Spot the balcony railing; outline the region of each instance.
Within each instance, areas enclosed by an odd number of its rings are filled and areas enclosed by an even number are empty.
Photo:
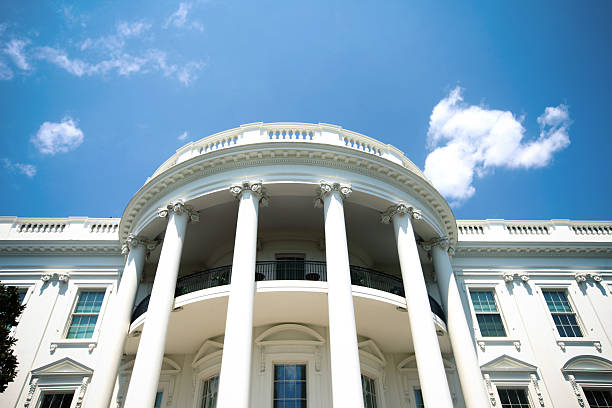
[[[255,271],[255,281],[290,280],[327,281],[326,263],[321,261],[277,260],[275,261],[257,261]],[[231,280],[232,265],[228,265],[194,273],[178,278],[175,293],[175,297],[205,289],[229,284]],[[366,268],[350,265],[351,284],[379,290],[403,297],[405,296],[402,278]],[[149,294],[137,305],[132,314],[132,321],[147,311],[150,298]],[[431,311],[446,322],[445,316],[442,307],[429,295]]]

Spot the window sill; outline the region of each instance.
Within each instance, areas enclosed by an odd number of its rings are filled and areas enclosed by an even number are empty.
[[[517,339],[514,339],[506,337],[485,337],[483,338],[477,338],[477,343],[479,347],[482,351],[485,351],[487,345],[513,345],[519,352],[521,348],[521,341]]]
[[[58,347],[63,348],[82,348],[87,347],[91,354],[97,345],[97,340],[93,338],[89,339],[64,339],[56,341],[50,342],[50,352],[53,354]]]
[[[557,337],[556,342],[560,349],[565,352],[568,346],[586,346],[590,345],[594,347],[598,352],[602,352],[602,347],[601,342],[597,340],[587,339],[579,337],[571,337],[563,338]]]

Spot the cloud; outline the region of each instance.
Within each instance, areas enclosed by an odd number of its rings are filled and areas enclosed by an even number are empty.
[[[166,29],[171,25],[177,28],[187,28],[194,29],[199,31],[203,31],[204,29],[203,25],[197,21],[188,21],[188,15],[192,8],[194,4],[190,3],[181,2],[178,9],[173,13],[171,14],[163,25],[163,28]]]
[[[4,168],[5,168],[11,171],[17,171],[25,175],[30,178],[32,178],[37,174],[37,169],[34,165],[21,163],[12,163],[8,158],[2,158],[1,160],[3,164]]]
[[[83,51],[90,49],[101,49],[112,52],[120,52],[124,49],[127,39],[139,37],[151,29],[151,25],[142,21],[132,22],[121,21],[117,25],[115,34],[100,37],[95,39],[89,38],[85,39],[80,45],[80,50]]]
[[[4,49],[4,53],[10,56],[16,66],[22,70],[30,70],[31,67],[26,58],[24,51],[24,49],[28,42],[21,40],[13,39],[8,43]]]
[[[190,62],[180,68],[177,74],[178,79],[183,85],[188,86],[194,81],[198,78],[197,73],[199,71],[204,67],[204,63],[200,62]]]
[[[65,19],[70,23],[74,23],[78,24],[82,27],[86,27],[87,23],[88,17],[82,14],[78,14],[78,15],[73,12],[73,6],[62,5],[58,11],[62,13]]]
[[[45,46],[39,48],[38,57],[54,64],[64,69],[68,72],[72,74],[80,77],[91,71],[91,65],[79,59],[70,59],[67,55],[65,51],[50,47]]]
[[[0,60],[0,80],[8,80],[12,79],[14,75],[12,71],[8,66],[7,64]]]
[[[188,132],[186,131],[184,131],[184,132],[180,134],[177,138],[178,140],[182,141],[186,140],[188,136]]]
[[[31,140],[41,154],[55,155],[57,153],[63,153],[71,151],[75,149],[82,144],[84,138],[84,134],[73,119],[67,116],[59,123],[53,122],[44,122],[40,127],[36,135]]]
[[[439,191],[456,206],[474,195],[476,190],[473,184],[474,176],[483,177],[497,167],[514,169],[519,168],[525,169],[543,167],[549,164],[554,154],[568,146],[570,142],[568,131],[570,120],[567,106],[547,107],[544,112],[537,120],[540,127],[540,134],[536,140],[525,140],[526,131],[522,124],[524,118],[515,116],[512,112],[490,109],[482,106],[470,105],[463,102],[462,89],[457,87],[435,106],[430,117],[428,136],[428,146],[431,151],[425,161],[425,174]]]

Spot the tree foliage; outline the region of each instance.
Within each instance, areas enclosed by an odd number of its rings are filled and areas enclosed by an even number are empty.
[[[0,284],[0,393],[4,391],[9,383],[13,380],[16,374],[17,360],[12,347],[17,340],[11,336],[11,328],[17,324],[17,319],[23,309],[20,301],[20,297],[15,287],[8,287]]]

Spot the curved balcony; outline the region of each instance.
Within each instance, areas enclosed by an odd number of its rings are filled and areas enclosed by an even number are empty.
[[[322,261],[289,261],[278,260],[274,261],[256,261],[255,276],[255,281],[292,280],[327,281],[326,263]],[[178,278],[175,293],[175,297],[205,289],[229,284],[231,280],[232,265],[227,265],[198,272]],[[367,268],[351,265],[350,270],[352,284],[391,293],[403,297],[405,296],[402,279],[397,277]],[[132,322],[147,311],[150,297],[148,294],[134,309],[131,318]],[[436,300],[429,296],[429,301],[432,312],[446,323],[445,315],[442,308]]]

